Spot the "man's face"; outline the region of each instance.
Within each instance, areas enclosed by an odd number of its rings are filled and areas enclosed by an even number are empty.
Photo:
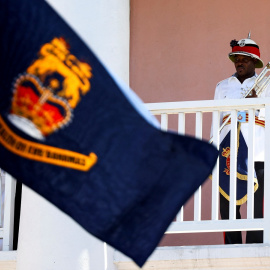
[[[235,62],[234,62],[236,70],[238,77],[245,78],[249,78],[253,76],[255,72],[255,67],[256,59],[252,58],[248,56],[242,55],[236,55],[235,58]]]

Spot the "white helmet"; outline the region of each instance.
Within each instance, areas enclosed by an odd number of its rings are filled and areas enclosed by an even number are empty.
[[[254,41],[250,39],[250,35],[249,33],[248,38],[239,40],[240,41],[232,40],[230,44],[230,45],[232,48],[232,52],[228,55],[231,61],[234,62],[235,62],[235,55],[245,55],[254,58],[258,60],[255,65],[255,68],[261,68],[264,66],[263,62],[260,58],[260,52],[259,47]]]

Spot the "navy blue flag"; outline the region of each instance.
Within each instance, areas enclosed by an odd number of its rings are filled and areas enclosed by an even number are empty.
[[[191,138],[163,132],[149,123],[131,102],[127,95],[90,50],[71,29],[44,0],[0,0],[0,167],[31,188],[71,217],[90,233],[132,258],[141,267],[158,244],[165,231],[181,207],[196,190],[207,178],[215,164],[218,153],[214,147],[205,142]]]
[[[236,204],[241,205],[247,201],[247,191],[248,169],[247,163],[248,159],[248,150],[247,145],[241,131],[241,123],[238,123],[237,140],[237,172],[236,187],[237,185],[236,194]],[[230,131],[223,140],[220,146],[219,169],[219,177],[220,193],[228,200],[230,200],[230,135]],[[258,182],[256,176],[255,169],[254,171],[254,193],[258,188]]]

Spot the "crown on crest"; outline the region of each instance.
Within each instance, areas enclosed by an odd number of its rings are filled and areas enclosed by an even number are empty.
[[[14,93],[11,106],[11,113],[18,116],[29,120],[39,129],[43,136],[47,136],[56,130],[66,125],[71,120],[72,114],[72,110],[69,105],[67,101],[63,99],[53,95],[50,90],[42,87],[40,80],[36,77],[30,74],[23,74],[14,82]]]
[[[228,157],[230,154],[230,147],[225,147],[227,148],[223,148],[222,155],[224,157],[228,158]]]
[[[90,83],[89,79],[92,77],[91,68],[88,64],[80,61],[69,51],[69,46],[63,38],[55,38],[49,43],[45,43],[40,50],[37,59],[27,68],[26,73],[20,75],[15,81],[13,88],[13,97],[11,106],[10,115],[17,119],[23,119],[40,132],[42,137],[46,137],[57,130],[67,125],[72,120],[72,111],[81,100],[81,96],[86,94],[90,89]]]

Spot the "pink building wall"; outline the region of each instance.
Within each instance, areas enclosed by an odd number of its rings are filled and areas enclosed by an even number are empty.
[[[131,0],[131,28],[130,61],[130,86],[146,103],[153,102],[187,101],[196,100],[209,100],[213,98],[216,84],[220,81],[232,75],[235,71],[233,64],[228,58],[228,54],[231,50],[229,43],[233,39],[239,40],[246,37],[251,30],[251,37],[260,46],[261,56],[265,64],[270,61],[270,27],[269,20],[270,0],[259,0],[255,2],[250,0]],[[207,234],[175,235],[166,235],[160,245],[185,245],[208,244],[223,244],[222,233]],[[203,187],[203,209],[202,218],[207,219],[210,215],[210,205],[209,196],[212,181],[208,180]],[[209,138],[209,131],[211,123],[211,116],[207,115],[205,120],[203,136],[207,141]],[[186,206],[186,219],[191,219],[193,210],[192,200]],[[187,121],[186,127],[189,133],[194,127],[194,118]],[[172,119],[171,128],[174,129],[176,119]]]

